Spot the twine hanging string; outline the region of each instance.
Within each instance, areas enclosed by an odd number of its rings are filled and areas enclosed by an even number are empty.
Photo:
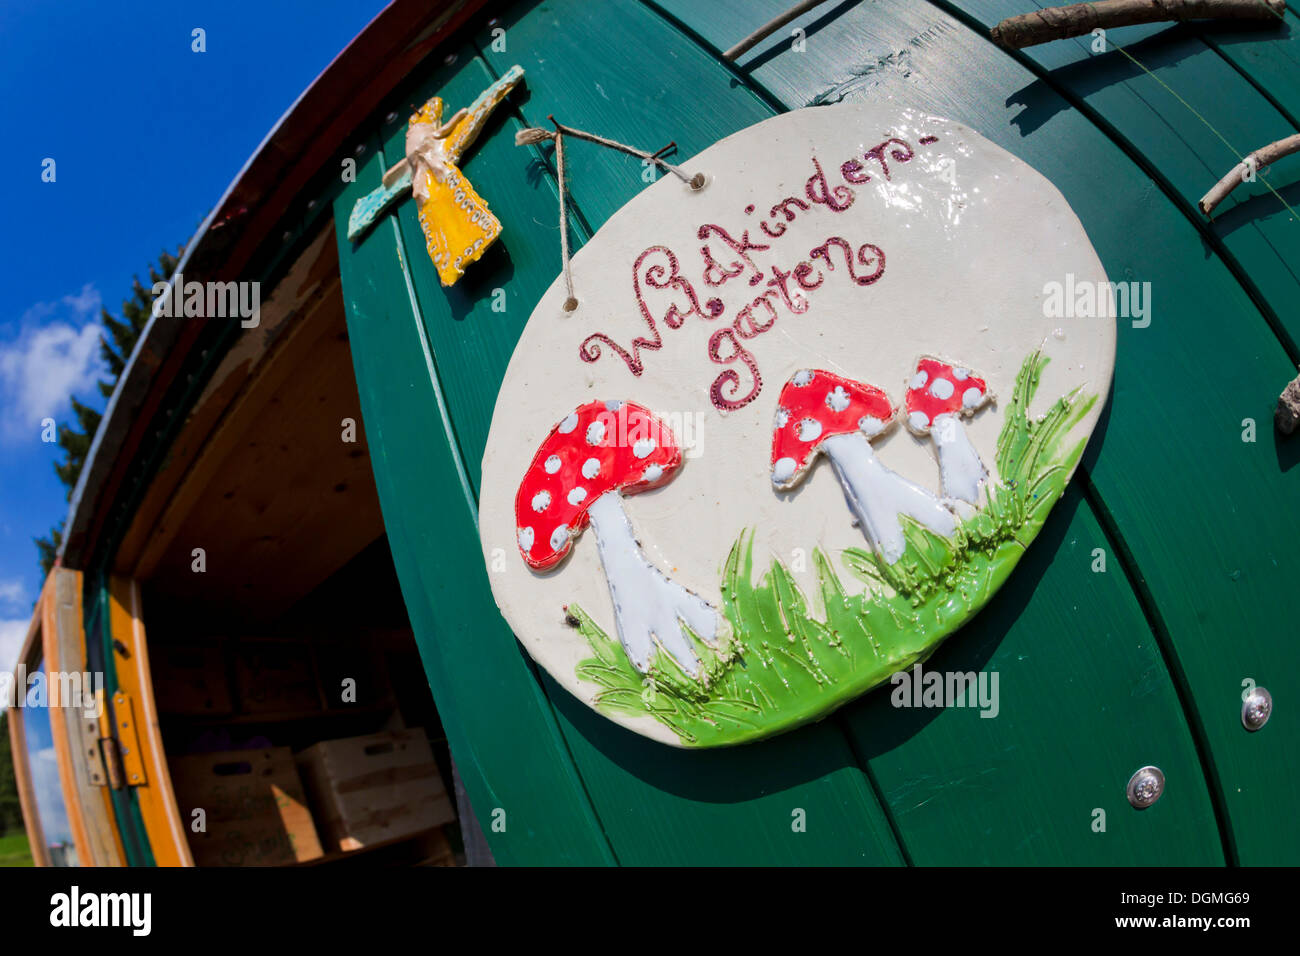
[[[515,138],[516,145],[532,145],[551,140],[555,141],[555,147],[559,200],[559,214],[563,268],[567,294],[563,307],[565,312],[573,312],[578,306],[573,284],[569,250],[566,194],[567,190],[564,155],[564,137],[570,136],[608,147],[656,164],[677,177],[695,191],[704,187],[706,179],[703,173],[689,174],[679,167],[664,160],[662,156],[676,147],[675,140],[652,154],[604,137],[560,124],[551,114],[548,118],[555,127],[554,131],[538,128],[526,128],[517,132]]]
[[[573,312],[578,304],[574,291],[570,263],[568,233],[565,169],[564,162],[564,135],[558,134],[554,137],[559,197],[560,234],[564,277],[568,294],[563,306],[564,312]]]

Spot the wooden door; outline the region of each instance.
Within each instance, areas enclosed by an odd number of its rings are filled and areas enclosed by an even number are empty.
[[[781,36],[728,67],[717,54],[788,5],[788,0],[518,3],[491,25],[505,30],[505,51],[494,50],[488,25],[443,52],[376,116],[358,174],[334,205],[353,357],[382,508],[406,603],[457,764],[498,862],[506,863],[1205,864],[1294,860],[1299,844],[1296,719],[1280,713],[1257,735],[1240,727],[1240,686],[1248,677],[1293,700],[1298,669],[1282,604],[1300,526],[1297,452],[1271,444],[1268,408],[1293,370],[1300,287],[1281,263],[1300,261],[1300,229],[1234,206],[1231,221],[1208,227],[1190,204],[1233,160],[1219,156],[1196,171],[1190,144],[1159,142],[1159,119],[1190,129],[1209,153],[1197,120],[1163,104],[1158,118],[1143,104],[1161,84],[1230,85],[1242,151],[1284,134],[1299,114],[1295,81],[1276,65],[1295,45],[1246,61],[1237,41],[1182,30],[1173,53],[1156,57],[1153,77],[1114,57],[1095,64],[1075,48],[1008,55],[981,35],[1013,3],[831,3],[799,19],[802,49]],[[781,109],[888,94],[970,125],[1047,174],[1078,211],[1112,279],[1151,280],[1160,298],[1157,318],[1141,329],[1123,322],[1112,402],[1073,484],[1004,591],[931,659],[936,668],[1001,672],[1002,713],[898,711],[877,691],[814,726],[733,751],[683,752],[640,738],[598,717],[535,669],[498,616],[479,554],[476,525],[479,466],[498,385],[520,329],[559,269],[555,175],[549,153],[513,145],[515,131],[557,120],[653,149],[675,140],[682,158]],[[406,115],[434,92],[455,109],[515,63],[524,66],[528,93],[497,113],[463,167],[505,227],[499,246],[446,291],[429,262],[412,202],[401,202],[356,244],[344,238],[350,209],[402,155]],[[578,244],[644,185],[638,159],[574,147],[566,154],[574,235]],[[1123,799],[1128,776],[1146,763],[1161,767],[1169,784],[1154,808],[1136,812]],[[1241,419],[1258,418],[1259,440],[1243,444]]]
[[[113,809],[101,741],[105,737],[103,675],[88,669],[82,611],[82,574],[76,571],[55,567],[45,581],[18,663],[17,673],[28,686],[16,692],[10,703],[9,724],[16,780],[33,858],[37,865],[121,866],[125,857]],[[44,684],[38,694],[35,682]]]

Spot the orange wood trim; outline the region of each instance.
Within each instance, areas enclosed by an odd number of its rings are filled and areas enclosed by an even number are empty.
[[[65,669],[61,662],[58,634],[58,614],[57,585],[62,569],[54,568],[46,580],[41,599],[41,617],[42,647],[47,685],[47,708],[63,798],[78,862],[82,866],[95,866],[95,859],[76,782],[76,776],[70,744],[70,728],[67,719],[67,705],[62,701],[55,702],[56,688],[63,686],[56,676]]]
[[[103,787],[99,796],[103,806],[103,811],[107,818],[113,823],[111,830],[113,849],[119,862],[115,865],[125,866],[127,857],[120,830],[116,823],[116,812],[112,802],[110,787]]]
[[[91,782],[91,760],[84,748],[87,742],[82,732],[87,719],[84,699],[75,707],[61,706],[51,732],[59,733],[58,725],[62,724],[65,742],[71,757],[71,776],[64,784],[73,790],[73,798],[88,841],[88,851],[80,862],[87,866],[124,866],[126,859],[108,787]],[[43,627],[46,652],[47,667],[52,672],[78,672],[85,675],[87,662],[82,600],[83,576],[80,571],[55,567],[50,576],[53,586],[48,597],[46,615],[53,622]],[[96,690],[92,674],[90,681],[82,679],[82,691],[101,708],[105,705],[103,686]],[[103,734],[98,728],[94,735],[96,741]],[[49,666],[51,660],[58,666]]]
[[[129,693],[137,711],[132,715],[141,751],[140,757],[147,777],[145,784],[134,788],[154,859],[159,866],[194,866],[168,769],[153,693],[138,583],[131,579],[112,576],[109,583],[110,629],[114,642],[127,650],[114,649],[118,688]]]
[[[22,709],[15,698],[15,705],[8,709],[8,721],[16,785],[31,853],[36,866],[51,866],[40,821],[30,771]],[[38,599],[30,625],[15,665],[20,664],[35,670],[40,646],[42,613],[48,588],[48,583]],[[26,688],[15,686],[15,695],[25,695]]]
[[[36,866],[48,867],[50,863],[39,819],[35,797],[28,768],[23,719],[20,708],[10,708],[8,722],[16,785],[31,855]]]

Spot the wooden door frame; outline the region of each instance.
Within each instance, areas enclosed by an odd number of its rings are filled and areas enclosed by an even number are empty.
[[[80,866],[122,866],[126,858],[107,786],[92,782],[89,761],[98,755],[82,752],[84,740],[76,717],[70,719],[67,704],[54,705],[55,675],[65,672],[86,673],[86,643],[82,610],[82,573],[56,566],[47,576],[18,659],[28,672],[43,671],[47,686],[47,711],[65,809]],[[20,801],[34,862],[42,866],[51,865],[36,802],[25,733],[24,710],[16,696],[10,715],[11,747]],[[26,686],[14,692],[25,696]]]
[[[27,686],[18,687],[16,681],[13,686],[14,700],[7,710],[11,749],[16,784],[31,855],[36,866],[51,866],[38,811],[29,766],[23,710],[20,701],[25,698]],[[20,666],[32,671],[41,657],[42,612],[47,589],[43,588],[17,660],[15,669]]]
[[[194,867],[194,863],[173,787],[164,749],[154,695],[142,609],[139,583],[133,578],[110,576],[108,583],[108,618],[116,681],[108,702],[115,734],[133,729],[145,778],[138,783],[126,782],[134,791],[155,865]],[[121,693],[125,693],[128,711],[121,707]]]

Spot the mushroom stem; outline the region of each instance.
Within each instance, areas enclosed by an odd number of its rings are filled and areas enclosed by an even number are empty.
[[[971,504],[979,504],[979,486],[987,477],[988,472],[967,436],[958,414],[944,414],[936,417],[931,430],[931,436],[937,449],[940,471],[942,492],[946,497],[965,501]]]
[[[594,501],[588,511],[612,600],[620,642],[637,671],[647,673],[656,641],[692,678],[698,675],[700,662],[690,639],[683,629],[683,623],[703,640],[713,643],[718,633],[718,616],[714,607],[692,592],[670,580],[641,551],[617,490],[609,490]]]
[[[946,537],[955,533],[956,517],[929,491],[903,477],[880,463],[865,435],[859,433],[830,436],[822,444],[842,485],[847,503],[868,540],[879,550],[887,563],[893,564],[902,556],[906,544],[899,515],[908,515],[935,533]]]

